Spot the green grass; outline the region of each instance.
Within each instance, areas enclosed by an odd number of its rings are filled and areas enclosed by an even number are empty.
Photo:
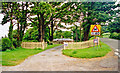
[[[0,38],[0,50],[2,49],[2,42]],[[3,59],[2,58],[2,53],[0,52],[0,61]],[[0,64],[1,65],[3,63],[0,62]]]
[[[41,49],[29,49],[21,48],[17,48],[13,50],[9,50],[2,52],[2,61],[1,60],[0,63],[1,61],[3,66],[12,66],[17,65],[24,61],[24,60],[30,56],[34,55],[48,49],[61,45],[62,44],[57,44],[53,45],[48,45],[48,47],[43,50]],[[0,53],[1,53],[1,52],[0,51]],[[1,55],[0,54],[0,56],[1,56]]]
[[[111,51],[111,48],[109,46],[102,42],[100,42],[101,46],[100,48],[100,44],[97,49],[97,47],[93,47],[82,49],[68,49],[62,50],[62,52],[63,54],[71,57],[80,58],[91,58],[102,57],[106,55],[107,53]]]
[[[0,51],[2,48],[2,42],[0,38]]]

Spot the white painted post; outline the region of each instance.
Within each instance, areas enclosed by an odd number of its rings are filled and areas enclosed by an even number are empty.
[[[43,39],[42,45],[42,49],[44,49],[44,41]]]

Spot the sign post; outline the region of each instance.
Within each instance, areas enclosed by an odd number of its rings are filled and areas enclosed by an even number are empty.
[[[90,30],[91,37],[92,36],[94,36],[94,41],[93,39],[94,47],[95,47],[96,43],[98,46],[99,41],[97,37],[96,39],[96,36],[100,36],[101,29],[101,25],[91,25]]]
[[[64,50],[65,48],[66,47],[68,46],[68,43],[64,42]]]

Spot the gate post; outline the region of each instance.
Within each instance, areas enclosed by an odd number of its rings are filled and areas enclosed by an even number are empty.
[[[42,49],[44,49],[44,41],[43,39],[42,45]]]

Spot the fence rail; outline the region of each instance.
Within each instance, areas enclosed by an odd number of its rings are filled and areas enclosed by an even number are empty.
[[[22,42],[21,47],[22,45],[22,48],[32,49],[36,48],[40,48],[45,49],[47,47],[47,43],[45,42]]]
[[[90,47],[94,46],[93,40],[88,40],[90,41],[80,42],[64,42],[64,49],[81,49]],[[99,45],[99,40],[98,43]]]

